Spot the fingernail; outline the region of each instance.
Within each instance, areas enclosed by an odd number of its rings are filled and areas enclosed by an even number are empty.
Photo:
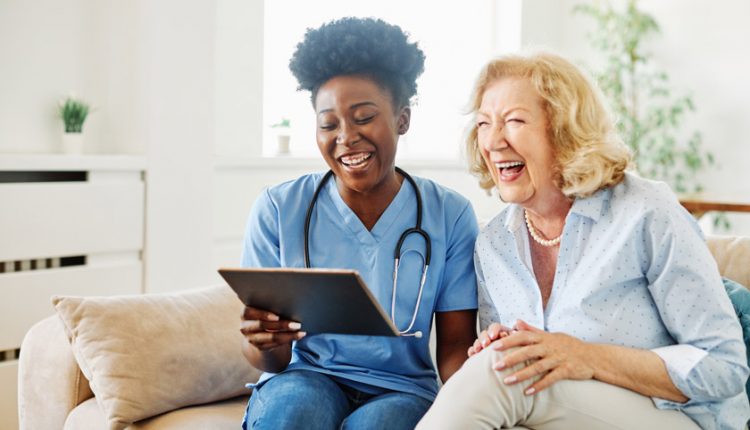
[[[482,341],[482,346],[485,347],[489,344],[489,340],[487,339],[486,339]]]
[[[307,333],[302,331],[301,331],[297,333],[297,338],[300,339],[305,336],[306,336]]]
[[[505,368],[505,364],[502,360],[495,363],[494,368],[496,370],[501,370]]]
[[[526,395],[530,395],[534,393],[536,391],[535,388],[531,387],[532,388],[528,388],[525,392]]]
[[[493,345],[493,349],[496,350],[501,350],[503,346],[503,345],[502,341],[496,341]]]
[[[299,330],[301,327],[301,323],[296,322],[292,322],[288,324],[288,328],[292,330]]]
[[[267,316],[267,320],[272,321],[279,321],[280,317],[274,314],[268,314]]]
[[[502,381],[506,384],[511,384],[517,381],[517,380],[516,376],[508,376]]]

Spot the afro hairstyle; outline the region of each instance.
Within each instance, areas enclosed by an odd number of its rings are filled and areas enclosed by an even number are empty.
[[[361,75],[371,78],[381,87],[389,91],[396,108],[407,106],[417,91],[417,79],[424,70],[425,55],[416,43],[407,42],[408,35],[398,26],[389,24],[379,19],[347,17],[327,23],[316,29],[307,29],[304,39],[298,44],[289,64],[289,68],[298,81],[298,90],[311,91],[311,98],[314,105],[318,89],[331,78],[343,75]]]

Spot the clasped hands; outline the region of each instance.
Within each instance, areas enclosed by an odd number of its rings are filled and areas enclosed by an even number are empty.
[[[592,345],[577,338],[561,333],[548,333],[519,319],[513,329],[495,322],[481,333],[467,353],[470,357],[489,347],[498,351],[506,351],[501,360],[493,364],[494,369],[500,371],[528,361],[528,365],[504,377],[504,383],[511,385],[539,376],[539,379],[525,390],[525,394],[530,395],[537,393],[564,379],[584,380],[594,378],[594,369],[590,363],[594,363]]]

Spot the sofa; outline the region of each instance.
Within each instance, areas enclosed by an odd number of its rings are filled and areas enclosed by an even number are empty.
[[[226,285],[170,294],[109,297],[56,297],[52,299],[57,313],[39,322],[30,329],[22,343],[19,367],[19,421],[21,430],[52,429],[234,429],[238,429],[250,393],[243,384],[257,380],[260,373],[246,362],[239,348],[243,339],[238,330],[241,304]],[[746,286],[750,284],[750,237],[710,237],[708,244],[722,275]]]

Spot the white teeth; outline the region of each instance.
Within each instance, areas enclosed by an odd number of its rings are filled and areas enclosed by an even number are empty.
[[[354,155],[341,157],[341,162],[346,165],[351,166],[358,165],[362,163],[371,157],[373,153],[361,153]]]
[[[520,166],[526,164],[520,161],[509,161],[511,162],[507,162],[495,163],[496,168],[500,169],[505,168]]]

